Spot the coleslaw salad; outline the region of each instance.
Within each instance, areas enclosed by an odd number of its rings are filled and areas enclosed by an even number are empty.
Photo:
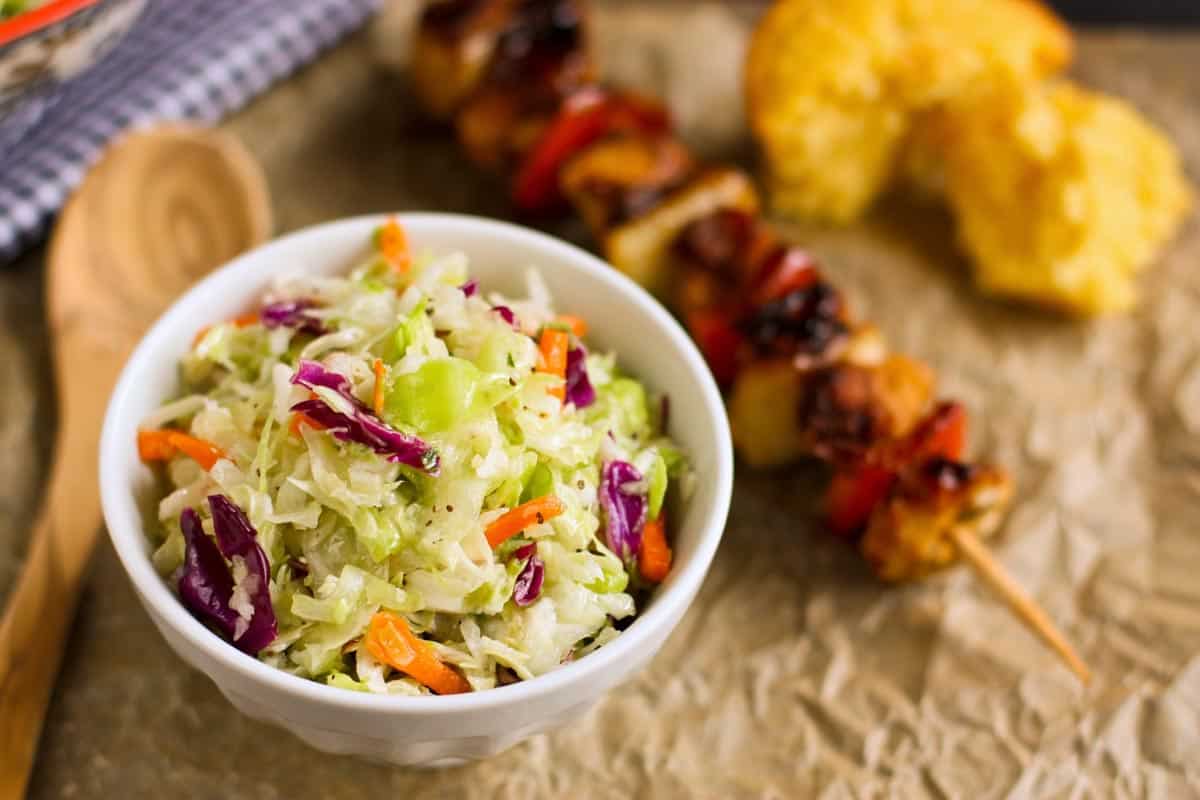
[[[347,689],[390,695],[475,691],[544,674],[611,641],[639,609],[639,597],[670,568],[665,509],[684,500],[692,474],[681,451],[662,432],[662,406],[638,381],[621,373],[613,355],[587,351],[584,320],[557,316],[535,272],[524,299],[487,295],[471,280],[462,254],[410,253],[401,228],[390,222],[379,230],[372,254],[345,278],[295,277],[277,283],[256,313],[201,330],[180,368],[186,392],[143,421],[138,450],[146,461],[161,462],[169,490],[159,505],[153,564],[176,588],[188,609],[231,643],[280,669]],[[639,569],[644,550],[653,554],[651,569]]]

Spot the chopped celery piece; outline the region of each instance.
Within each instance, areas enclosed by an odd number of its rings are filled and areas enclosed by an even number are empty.
[[[326,679],[327,685],[334,687],[365,693],[369,691],[365,683],[354,679],[345,673],[338,672],[328,675]]]
[[[393,380],[387,395],[386,408],[388,416],[423,433],[444,432],[472,413],[482,378],[480,371],[468,361],[452,357],[428,361],[414,372],[398,376]]]
[[[633,433],[645,431],[649,428],[650,423],[646,400],[646,393],[642,385],[635,380],[628,378],[616,378],[603,390],[611,396],[611,401],[616,407],[628,431]]]
[[[545,464],[537,463],[526,482],[524,489],[520,497],[522,503],[545,496],[552,493],[554,488],[554,478],[550,470]]]
[[[513,331],[499,330],[495,334],[489,335],[484,341],[475,359],[475,363],[482,371],[494,373],[506,373],[514,367],[515,360],[513,355],[521,345],[521,335]]]
[[[404,322],[385,335],[381,342],[377,344],[376,351],[385,363],[393,364],[403,358],[409,344]]]
[[[668,471],[666,463],[661,453],[656,453],[654,460],[647,477],[648,485],[648,514],[650,519],[657,519],[661,511],[668,484]]]
[[[351,608],[349,601],[345,598],[331,598],[324,601],[302,593],[297,593],[292,596],[291,612],[301,619],[317,622],[324,622],[336,624],[341,624],[345,622],[349,615]]]
[[[609,569],[610,563],[601,564],[604,571],[603,577],[597,579],[585,585],[587,589],[598,594],[609,594],[623,592],[627,588],[629,581],[629,575],[617,562],[618,569]]]
[[[685,472],[689,467],[686,457],[680,449],[668,443],[660,443],[658,446],[659,453],[665,462],[668,475],[673,478],[677,478]]]

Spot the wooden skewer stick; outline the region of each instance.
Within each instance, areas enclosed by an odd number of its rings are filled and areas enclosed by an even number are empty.
[[[964,557],[990,587],[998,593],[1022,622],[1032,631],[1038,635],[1054,650],[1085,685],[1090,682],[1091,673],[1075,650],[1042,609],[1004,569],[972,530],[957,526],[951,532],[951,536]]]

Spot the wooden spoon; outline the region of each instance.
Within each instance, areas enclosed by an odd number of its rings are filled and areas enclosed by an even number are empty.
[[[271,227],[269,196],[263,172],[237,140],[214,131],[174,126],[129,135],[109,148],[69,201],[54,232],[48,255],[47,306],[55,353],[59,422],[50,480],[33,532],[25,566],[0,624],[0,798],[18,798],[24,790],[86,569],[101,522],[97,468],[98,443],[106,401],[131,350],[149,325],[184,289],[211,270],[268,238]]]

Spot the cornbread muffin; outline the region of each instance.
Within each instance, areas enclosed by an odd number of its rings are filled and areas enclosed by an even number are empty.
[[[931,119],[928,137],[943,158],[945,195],[956,219],[959,241],[973,262],[976,281],[982,289],[1088,315],[1126,310],[1136,301],[1135,280],[1177,228],[1190,205],[1190,193],[1173,145],[1129,104],[1062,81],[1037,86],[1009,86],[965,97]]]
[[[1069,31],[1039,4],[1022,0],[781,0],[764,16],[752,39],[746,67],[746,92],[751,123],[762,145],[768,168],[767,182],[775,210],[783,215],[843,222],[858,216],[891,181],[917,113],[993,80],[1033,81],[1061,70],[1070,59],[1072,47]]]

